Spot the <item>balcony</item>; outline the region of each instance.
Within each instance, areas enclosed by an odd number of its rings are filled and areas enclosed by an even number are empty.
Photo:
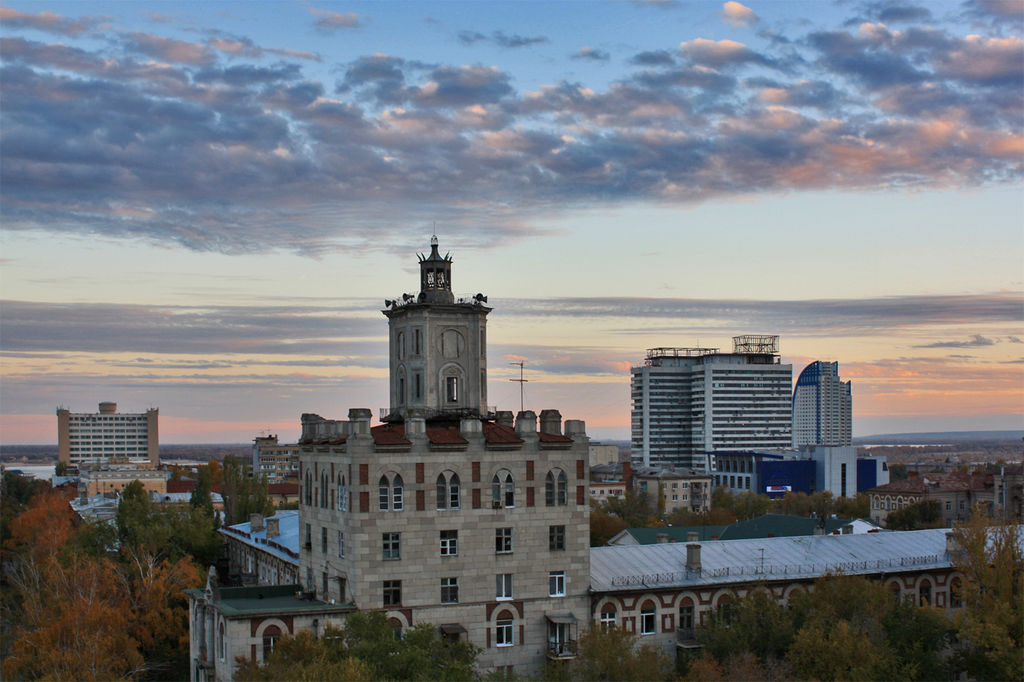
[[[565,641],[548,641],[547,658],[550,660],[566,660],[575,659],[578,654],[578,643],[574,640],[569,640]]]

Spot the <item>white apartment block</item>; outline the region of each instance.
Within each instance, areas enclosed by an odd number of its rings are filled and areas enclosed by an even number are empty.
[[[777,336],[734,336],[734,352],[722,353],[716,348],[650,348],[643,365],[632,368],[632,440],[633,458],[636,465],[701,469],[705,467],[705,453],[721,450],[785,450],[791,446],[791,404],[792,366],[780,362]]]
[[[159,464],[158,409],[152,408],[143,413],[118,413],[116,402],[100,402],[98,413],[73,413],[64,408],[57,408],[59,461],[77,469],[83,465],[92,466],[116,462],[156,468]]]
[[[852,390],[850,381],[842,381],[838,373],[838,362],[815,361],[804,368],[797,380],[792,399],[793,444],[795,448],[804,445],[847,446],[851,444],[852,428]]]

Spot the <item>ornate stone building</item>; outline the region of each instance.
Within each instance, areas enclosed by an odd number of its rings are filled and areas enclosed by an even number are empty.
[[[313,414],[303,414],[300,444],[300,581],[321,601],[385,611],[396,629],[431,621],[452,638],[465,637],[484,650],[478,662],[482,668],[536,668],[547,656],[572,657],[578,625],[589,613],[588,439],[583,421],[565,420],[554,410],[519,412],[518,416],[487,407],[486,319],[490,309],[483,294],[458,298],[452,293],[451,257],[441,257],[434,237],[429,256],[420,256],[420,292],[386,302],[390,344],[390,403],[379,425],[372,425],[370,409],[350,409],[347,421],[327,420]]]

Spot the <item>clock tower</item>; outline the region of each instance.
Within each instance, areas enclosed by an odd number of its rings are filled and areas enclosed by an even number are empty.
[[[426,418],[487,416],[488,412],[486,386],[486,315],[492,309],[485,306],[487,298],[481,294],[456,299],[451,287],[452,257],[439,254],[437,236],[432,236],[430,256],[419,255],[420,289],[418,294],[403,294],[400,299],[386,300],[384,314],[389,320],[390,407],[387,421],[401,422],[410,416],[421,416]]]

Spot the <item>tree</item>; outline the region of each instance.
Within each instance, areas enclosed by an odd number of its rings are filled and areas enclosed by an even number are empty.
[[[922,500],[922,501],[908,505],[902,509],[891,512],[886,517],[885,524],[886,528],[892,530],[915,530],[940,527],[944,526],[941,514],[941,510],[939,502],[935,500]]]
[[[601,505],[604,512],[622,519],[629,527],[651,527],[664,525],[662,521],[652,517],[652,505],[650,497],[646,491],[635,489],[628,489],[624,495],[609,498]]]
[[[953,559],[962,576],[956,596],[964,606],[956,615],[955,619],[961,644],[957,657],[959,665],[970,677],[984,679],[1024,679],[1024,602],[1024,558],[1021,525],[988,526],[988,521],[980,509],[975,509],[969,521],[953,531],[953,539],[961,549]]]
[[[224,459],[222,495],[224,499],[225,513],[225,525],[229,526],[249,520],[250,514],[257,513],[265,516],[273,513],[274,507],[270,499],[266,479],[252,476],[250,465],[234,457],[228,457]]]
[[[407,630],[402,638],[396,638],[384,614],[380,612],[358,612],[348,615],[343,631],[329,626],[318,640],[306,631],[280,640],[271,655],[260,665],[240,657],[236,678],[250,680],[300,679],[305,680],[441,680],[455,682],[477,679],[473,668],[479,652],[478,648],[466,641],[452,642],[442,639],[436,627],[427,623],[420,623]]]
[[[795,635],[793,619],[766,589],[755,589],[744,598],[729,606],[728,613],[721,611],[712,615],[710,623],[700,631],[699,638],[708,653],[721,661],[726,661],[738,652],[749,651],[761,660],[783,659]]]
[[[67,463],[62,460],[58,460],[55,465],[54,474],[59,477],[66,476],[68,473],[69,468]]]
[[[628,527],[625,521],[618,517],[607,513],[600,506],[596,506],[591,509],[589,520],[590,526],[590,543],[592,547],[605,545],[609,539]]]
[[[622,629],[614,627],[606,629],[592,626],[585,630],[579,639],[578,655],[569,669],[571,680],[653,680],[668,679],[671,666],[669,659],[661,650],[645,644],[637,646],[636,637]]]

